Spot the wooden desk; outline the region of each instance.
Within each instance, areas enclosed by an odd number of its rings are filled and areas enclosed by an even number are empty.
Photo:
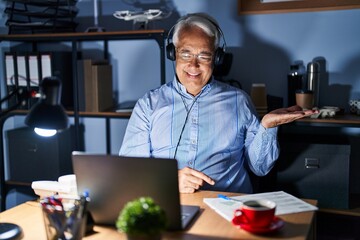
[[[315,238],[315,221],[316,219],[315,212],[306,212],[294,214],[289,214],[280,216],[285,222],[285,226],[277,232],[270,235],[255,235],[234,227],[234,226],[211,209],[203,202],[203,198],[210,197],[217,197],[219,192],[202,191],[192,194],[181,194],[181,203],[186,204],[199,205],[201,208],[201,212],[186,232],[169,232],[165,233],[163,239],[201,239],[199,240],[223,239],[311,239]],[[43,220],[42,212],[37,202],[27,202],[3,212],[0,215],[0,222],[9,222],[18,224],[23,228],[25,240],[41,240],[46,239],[46,235]],[[84,238],[86,240],[99,240],[126,239],[124,234],[117,232],[115,228],[100,226],[94,226],[95,233]],[[316,205],[318,201],[312,200],[305,200],[311,204]],[[223,193],[230,196],[239,195],[238,193]]]

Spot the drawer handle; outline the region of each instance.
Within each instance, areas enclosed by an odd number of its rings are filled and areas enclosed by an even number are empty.
[[[32,152],[36,153],[37,151],[37,144],[32,144],[34,145],[29,145],[27,150],[28,152]]]
[[[320,162],[318,158],[305,158],[305,168],[309,169],[320,168],[320,163],[318,162]]]

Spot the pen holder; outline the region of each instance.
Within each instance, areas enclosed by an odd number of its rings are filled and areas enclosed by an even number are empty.
[[[57,197],[51,196],[53,197],[48,197],[41,200],[41,203],[45,226],[47,238],[47,240],[81,240],[85,234],[86,224],[86,208],[88,200],[82,197],[81,199],[63,201],[63,200]]]

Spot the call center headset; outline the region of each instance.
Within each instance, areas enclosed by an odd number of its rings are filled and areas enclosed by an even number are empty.
[[[170,30],[167,37],[167,43],[166,50],[167,58],[172,61],[175,61],[176,57],[176,52],[175,45],[171,42],[170,41],[170,37],[176,25],[180,22],[194,16],[204,18],[208,21],[215,26],[219,34],[219,38],[223,38],[223,46],[216,49],[214,56],[214,65],[215,67],[220,65],[223,63],[225,52],[226,47],[226,43],[224,35],[221,29],[217,23],[213,20],[208,17],[204,14],[199,14],[193,13],[195,14],[188,14],[183,17],[180,18],[177,22]]]

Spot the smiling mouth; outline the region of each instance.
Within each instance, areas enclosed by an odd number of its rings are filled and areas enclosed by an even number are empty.
[[[189,77],[191,78],[195,78],[199,76],[201,74],[199,73],[192,73],[186,72]]]

